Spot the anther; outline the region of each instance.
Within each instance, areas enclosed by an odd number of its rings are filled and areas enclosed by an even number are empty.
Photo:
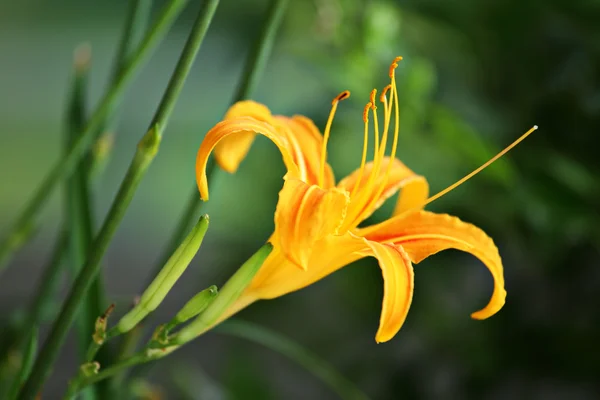
[[[373,108],[373,104],[370,102],[365,105],[363,113],[363,120],[366,124],[368,121],[368,115],[371,108]]]
[[[332,105],[338,102],[346,99],[350,97],[350,92],[347,90],[345,90],[334,98],[332,102]]]
[[[373,110],[377,110],[376,101],[375,101],[377,90],[375,89],[373,89],[370,94],[370,99],[371,107]]]
[[[398,66],[398,62],[402,60],[403,58],[400,56],[399,56],[395,58],[392,63],[389,70],[389,74],[390,78],[392,78],[394,73],[394,71]]]
[[[384,87],[380,96],[380,101],[383,103],[385,103],[386,99],[386,95],[387,93],[391,88],[391,84],[389,84],[385,87]]]

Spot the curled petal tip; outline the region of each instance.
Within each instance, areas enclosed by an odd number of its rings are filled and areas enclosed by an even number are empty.
[[[492,300],[490,304],[483,309],[475,312],[471,314],[471,318],[478,320],[483,320],[488,318],[494,315],[499,312],[504,305],[505,304],[506,292],[505,290],[502,290],[500,297],[496,300]]]

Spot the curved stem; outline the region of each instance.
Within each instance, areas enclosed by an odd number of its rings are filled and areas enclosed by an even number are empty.
[[[229,320],[214,328],[215,332],[246,339],[262,345],[275,351],[287,357],[302,366],[308,371],[320,379],[339,395],[342,399],[353,400],[365,400],[369,398],[352,383],[352,382],[341,375],[332,367],[327,363],[289,339],[275,332],[254,324],[238,320]]]

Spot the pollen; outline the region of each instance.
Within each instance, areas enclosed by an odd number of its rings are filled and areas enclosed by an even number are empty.
[[[372,109],[375,110],[377,109],[375,98],[376,98],[377,90],[375,89],[373,89],[370,94],[370,102],[372,106]]]
[[[395,58],[392,63],[389,70],[389,74],[390,78],[392,78],[394,74],[394,70],[398,67],[398,62],[402,60],[403,58],[400,56],[399,56]]]
[[[370,109],[373,107],[373,104],[370,102],[366,104],[363,111],[363,119],[364,123],[368,123],[368,117]]]

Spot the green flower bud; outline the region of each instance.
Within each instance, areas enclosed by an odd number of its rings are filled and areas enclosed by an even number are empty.
[[[207,214],[201,217],[196,225],[169,259],[165,265],[156,277],[143,293],[138,303],[132,310],[122,317],[118,324],[113,328],[109,335],[112,336],[129,331],[151,312],[154,311],[163,300],[186,269],[197,252],[208,228],[209,220]]]
[[[254,277],[274,247],[268,243],[263,246],[239,268],[231,278],[226,283],[219,292],[215,299],[209,304],[205,311],[200,314],[194,321],[184,328],[174,336],[170,343],[181,345],[191,340],[205,332],[217,323],[219,319],[238,298]]]
[[[218,291],[216,286],[214,285],[198,293],[187,302],[168,325],[170,328],[183,323],[196,316],[205,310],[217,295]]]

